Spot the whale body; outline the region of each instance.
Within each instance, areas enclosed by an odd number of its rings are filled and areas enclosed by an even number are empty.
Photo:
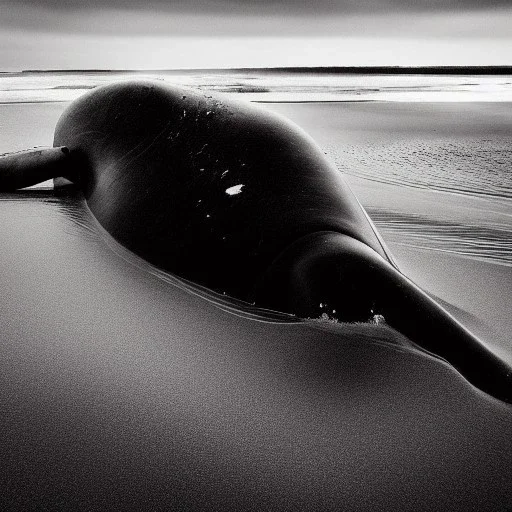
[[[357,201],[338,172],[310,137],[291,122],[251,105],[194,91],[147,82],[127,82],[99,88],[75,101],[62,116],[55,131],[54,146],[68,146],[71,152],[85,155],[87,166],[80,174],[89,207],[101,224],[121,243],[155,265],[220,292],[249,301],[254,301],[254,287],[274,259],[295,240],[311,233],[327,230],[346,234],[363,242],[387,259],[386,251]]]

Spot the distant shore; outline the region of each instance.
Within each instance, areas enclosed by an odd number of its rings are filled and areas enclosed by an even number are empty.
[[[220,74],[242,73],[275,74],[285,73],[304,74],[376,74],[407,75],[411,74],[426,75],[512,75],[512,66],[409,66],[405,67],[397,66],[352,66],[350,67],[286,67],[264,68],[224,68],[220,69],[210,68],[184,69],[62,69],[7,71],[0,71],[1,75],[37,74],[50,73],[54,74],[83,73],[151,73],[174,74],[207,74],[211,73]]]

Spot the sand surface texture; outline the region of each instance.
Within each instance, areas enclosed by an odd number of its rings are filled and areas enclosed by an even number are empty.
[[[296,321],[255,315],[163,275],[123,249],[98,228],[80,197],[65,198],[33,195],[4,196],[0,202],[1,269],[0,273],[2,333],[0,371],[2,378],[1,454],[2,462],[2,509],[64,506],[80,510],[177,505],[208,510],[276,509],[423,510],[501,510],[512,501],[512,485],[509,477],[512,466],[512,408],[482,394],[445,363],[407,347],[406,341],[384,327]]]
[[[476,390],[449,365],[410,347],[407,341],[385,327],[296,320],[247,309],[161,273],[121,247],[99,228],[80,195],[66,197],[46,191],[3,195],[0,199],[0,317],[2,322],[0,350],[0,432],[0,508],[25,510],[35,508],[90,510],[176,507],[209,510],[397,510],[502,511],[512,504],[512,408]],[[502,356],[512,362],[510,307],[510,196],[500,194],[470,191],[440,190],[430,185],[403,183],[406,165],[413,170],[424,164],[406,152],[427,143],[429,159],[441,143],[479,149],[466,141],[488,139],[497,145],[510,136],[511,105],[460,104],[456,107],[430,104],[340,104],[272,104],[272,108],[289,116],[313,135],[346,175],[404,271],[430,292],[453,304],[452,310]],[[1,148],[3,152],[51,142],[53,128],[64,104],[1,105]],[[392,165],[399,166],[400,178],[389,177]]]

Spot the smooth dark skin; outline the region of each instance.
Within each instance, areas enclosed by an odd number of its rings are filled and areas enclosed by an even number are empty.
[[[383,258],[366,245],[346,235],[326,231],[311,234],[297,241],[279,256],[268,271],[262,291],[269,307],[290,311],[302,317],[318,317],[323,314],[344,321],[367,321],[372,315],[381,315],[389,325],[394,327],[424,349],[446,360],[461,372],[471,383],[499,399],[512,403],[512,373],[510,367],[493,354],[475,337],[430,297]]]
[[[147,82],[125,82],[96,89],[77,100],[64,112],[55,130],[54,146],[69,148],[69,154],[61,151],[52,176],[65,176],[82,188],[91,211],[104,228],[122,244],[151,263],[184,278],[233,297],[303,317],[318,317],[324,313],[335,319],[350,322],[370,320],[376,314],[384,316],[386,322],[425,349],[447,360],[477,387],[495,397],[512,404],[512,370],[397,269],[355,197],[315,143],[295,125],[255,107],[188,90]],[[67,155],[69,165],[63,173],[62,155]],[[28,183],[28,177],[21,176],[18,183]],[[48,179],[48,164],[43,179]]]
[[[79,175],[89,207],[101,224],[121,243],[153,264],[220,292],[252,302],[254,298],[254,286],[276,256],[294,241],[307,234],[326,229],[347,234],[365,243],[385,257],[385,252],[359,205],[337,171],[327,162],[318,146],[304,132],[285,120],[249,105],[216,98],[203,93],[146,82],[119,84],[98,89],[74,102],[62,116],[55,130],[54,146],[68,146],[72,153],[83,156],[84,165]],[[228,190],[241,184],[239,194],[229,195]]]

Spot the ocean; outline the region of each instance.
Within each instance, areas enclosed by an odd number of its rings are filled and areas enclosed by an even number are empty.
[[[245,70],[241,72],[220,70],[208,72],[181,72],[177,71],[139,72],[96,71],[80,72],[22,72],[0,73],[0,103],[60,101],[71,101],[88,89],[111,82],[136,78],[166,81],[178,85],[231,94],[242,94],[245,100],[263,102],[377,101],[420,102],[512,101],[512,75],[470,75],[366,74],[269,72],[254,70]]]

